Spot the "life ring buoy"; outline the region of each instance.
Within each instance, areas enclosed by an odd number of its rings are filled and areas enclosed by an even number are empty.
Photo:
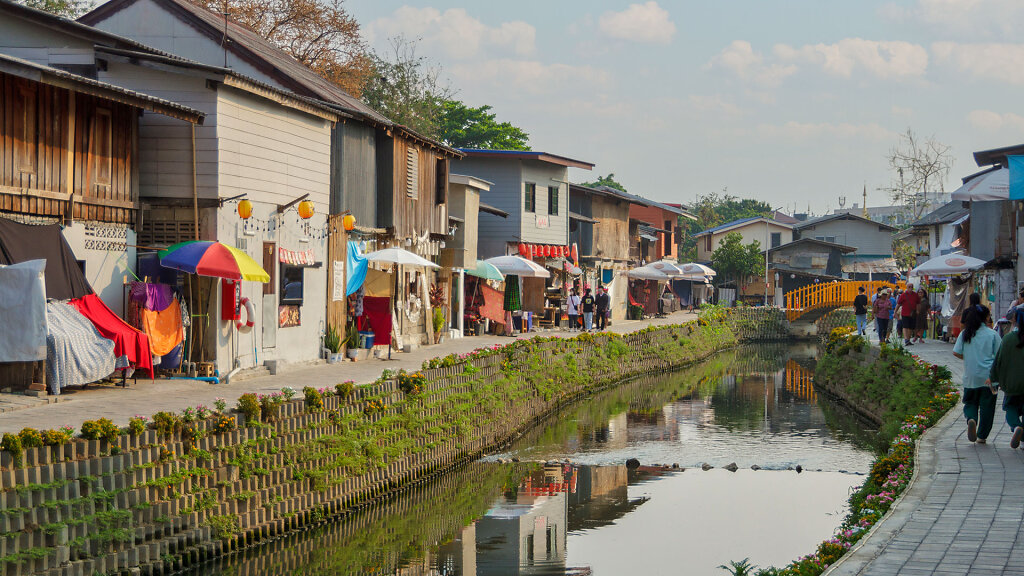
[[[248,297],[243,297],[240,301],[240,306],[244,308],[246,317],[244,323],[239,319],[236,324],[236,328],[240,334],[244,334],[250,332],[254,326],[255,311],[254,306]]]

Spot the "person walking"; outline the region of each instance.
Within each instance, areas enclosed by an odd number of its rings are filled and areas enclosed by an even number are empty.
[[[581,301],[584,323],[584,332],[590,332],[593,325],[593,319],[596,302],[590,288],[586,288],[585,293]]]
[[[1018,308],[1015,315],[1015,330],[1003,337],[990,370],[989,379],[985,382],[990,385],[994,383],[1004,390],[1003,407],[1007,424],[1013,429],[1011,448],[1018,448],[1024,435],[1024,425],[1021,420],[1024,413],[1024,309]]]
[[[904,342],[904,346],[908,346],[913,344],[912,339],[914,335],[915,325],[915,316],[917,312],[917,308],[920,298],[912,285],[908,284],[906,290],[901,294],[897,300],[897,306],[902,327]]]
[[[865,288],[862,286],[858,288],[859,293],[854,299],[853,303],[854,307],[857,330],[858,335],[866,336],[867,324],[867,310],[868,300],[865,292]]]
[[[606,287],[602,286],[599,291],[596,301],[596,307],[598,330],[603,331],[606,329],[607,323],[607,318],[610,307],[610,297]]]
[[[967,426],[967,437],[970,442],[985,443],[993,425],[997,394],[988,382],[992,366],[1001,344],[1001,337],[992,327],[991,311],[986,307],[978,305],[968,309],[965,328],[958,336],[953,349],[954,356],[964,361],[963,388],[963,412]]]
[[[919,302],[916,309],[915,320],[916,338],[918,343],[923,343],[925,334],[928,324],[929,317],[931,310],[931,306],[926,289],[923,286],[918,290]]]
[[[570,289],[566,305],[566,311],[569,318],[569,330],[574,331],[578,329],[578,323],[580,303],[580,297],[576,294],[575,289]]]
[[[875,320],[879,343],[886,341],[888,333],[891,314],[891,301],[888,294],[888,289],[884,289],[875,300],[872,306],[872,310]]]

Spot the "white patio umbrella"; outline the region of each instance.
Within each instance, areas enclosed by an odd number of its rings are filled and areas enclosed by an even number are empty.
[[[932,276],[955,275],[966,273],[979,269],[985,265],[985,261],[965,255],[950,254],[930,259],[910,271],[909,275],[922,276]]]
[[[662,272],[671,278],[679,277],[685,274],[677,263],[664,260],[659,260],[661,261],[653,262],[646,266]]]
[[[677,265],[685,276],[697,276],[701,277],[712,276],[716,276],[717,272],[707,266],[697,263],[686,263]]]
[[[518,256],[510,255],[491,258],[484,261],[492,265],[505,275],[516,275],[520,277],[526,277],[547,278],[551,276],[550,272],[543,267],[536,263]]]
[[[997,169],[987,172],[969,180],[951,194],[952,200],[967,201],[986,201],[1009,200],[1009,169],[1001,167]]]
[[[438,265],[409,251],[399,248],[387,248],[367,254],[366,257],[367,261],[382,263],[391,263],[406,266],[420,266],[430,268],[441,268]]]
[[[387,248],[367,254],[366,259],[371,262],[395,264],[396,266],[412,266],[428,268],[441,268],[438,265],[409,251],[399,248]],[[395,316],[399,316],[395,308],[394,298],[398,290],[398,278],[399,274],[396,270],[394,281],[395,285],[390,298],[389,309],[393,312],[392,322],[394,327],[394,320]],[[391,359],[391,350],[393,346],[389,343],[388,352],[388,358]],[[392,345],[395,341],[394,329],[391,338]]]
[[[643,280],[666,281],[670,279],[666,273],[647,265],[642,267],[635,268],[627,272],[627,277],[634,279]]]

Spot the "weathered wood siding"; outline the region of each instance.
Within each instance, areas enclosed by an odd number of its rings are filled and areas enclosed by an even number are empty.
[[[360,224],[375,226],[377,219],[376,191],[377,181],[376,130],[359,122],[353,121],[337,122],[332,134],[332,178],[331,213],[336,214],[350,210]]]
[[[392,138],[393,144],[392,182],[391,193],[392,224],[398,237],[421,236],[426,232],[438,234],[447,234],[448,225],[447,194],[449,162],[446,157],[404,138]]]
[[[615,200],[610,198],[595,196],[592,200],[590,217],[600,222],[595,225],[589,225],[595,230],[592,241],[593,245],[593,252],[588,254],[600,259],[628,260],[629,256],[629,203],[623,200]]]
[[[136,154],[137,116],[135,109],[129,106],[0,73],[0,210],[47,216],[68,215],[69,192],[75,193],[72,216],[77,219],[122,223],[134,222],[137,197],[134,168]]]

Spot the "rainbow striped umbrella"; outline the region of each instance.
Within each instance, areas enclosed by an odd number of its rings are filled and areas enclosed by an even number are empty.
[[[271,280],[269,274],[254,260],[244,252],[236,248],[218,242],[208,241],[188,241],[173,245],[159,252],[162,266],[200,275],[236,280],[247,280],[267,283]]]

